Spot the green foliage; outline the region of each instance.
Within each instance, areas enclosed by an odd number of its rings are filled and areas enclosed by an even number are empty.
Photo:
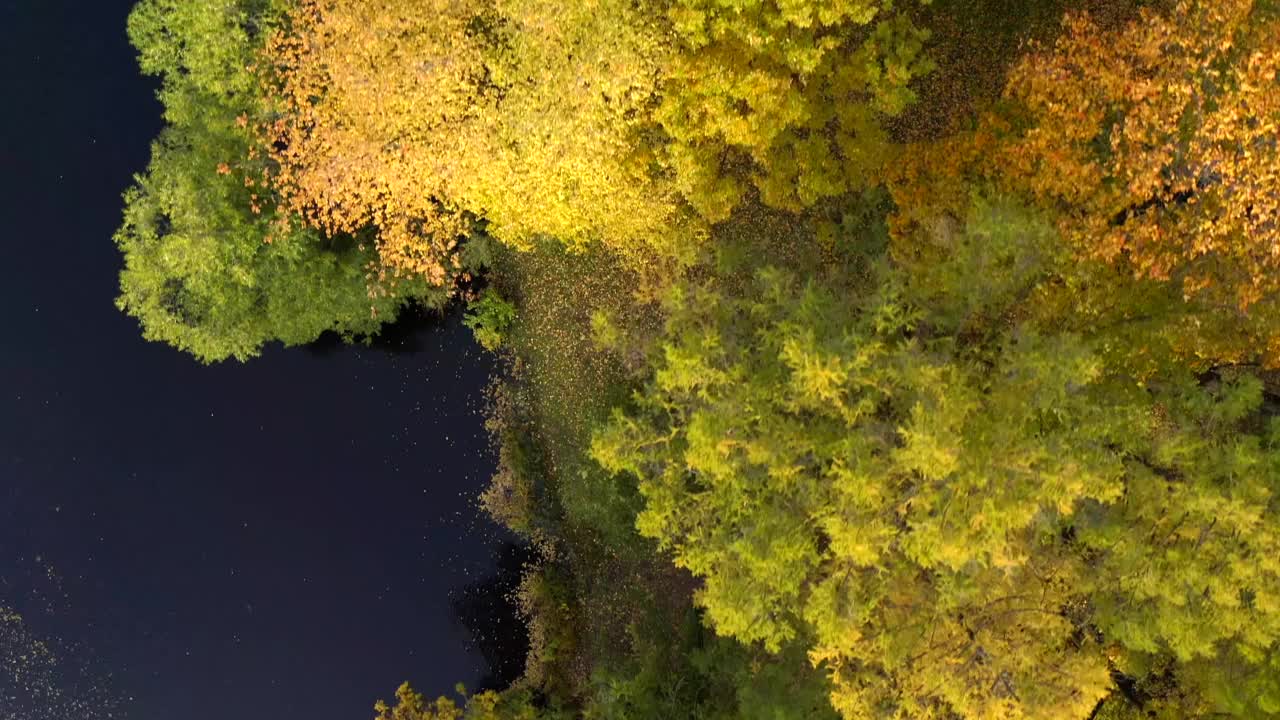
[[[658,627],[639,622],[634,629],[633,653],[624,662],[599,669],[592,679],[592,693],[583,716],[600,720],[626,720],[646,718],[666,718],[670,720],[834,720],[836,716],[828,701],[825,679],[805,661],[803,648],[793,645],[781,654],[770,655],[708,633],[695,613],[689,612],[680,628]]]
[[[500,693],[488,691],[468,696],[465,688],[460,685],[456,689],[464,702],[460,705],[452,699],[443,696],[430,700],[413,690],[407,682],[397,688],[395,703],[390,706],[380,700],[375,706],[376,720],[554,720],[566,716],[550,711],[539,709],[534,705],[532,696],[527,692],[516,690]]]
[[[417,296],[433,303],[443,302],[444,294],[414,283],[401,284],[396,294],[369,292],[367,268],[375,258],[353,237],[324,238],[276,216],[270,195],[259,187],[265,165],[253,162],[251,132],[237,119],[254,110],[256,81],[252,71],[258,36],[278,18],[278,2],[205,3],[145,0],[131,13],[129,29],[144,71],[163,76],[161,96],[169,125],[154,144],[150,166],[125,195],[124,221],[114,238],[125,259],[118,307],[140,321],[145,338],[167,342],[207,363],[233,357],[242,361],[259,353],[263,344],[276,339],[288,345],[310,342],[327,330],[349,337],[372,334],[404,305],[406,296]]]
[[[1206,668],[1231,667],[1200,686],[1201,703],[1223,708],[1213,696],[1257,681],[1280,636],[1280,539],[1273,497],[1280,486],[1280,454],[1262,408],[1261,384],[1248,373],[1226,373],[1209,381],[1175,369],[1143,385],[1109,372],[1090,337],[1039,332],[1010,315],[1036,276],[1048,232],[1022,210],[979,204],[972,224],[924,279],[928,285],[881,265],[870,294],[839,292],[770,267],[739,293],[725,294],[710,280],[673,287],[664,339],[653,352],[654,373],[646,389],[594,439],[593,454],[606,468],[638,476],[645,505],[636,525],[705,582],[697,597],[717,632],[775,650],[812,634],[812,659],[828,668],[834,683],[832,702],[848,718],[936,716],[1032,718],[1086,717],[1111,685],[1108,652],[1175,669],[1189,693]],[[967,293],[960,291],[994,266],[1000,279]],[[973,317],[995,318],[974,332]]]
[[[1057,235],[1049,222],[1033,211],[1009,201],[976,194],[972,199],[967,216],[961,220],[941,219],[933,229],[934,238],[928,250],[915,257],[896,258],[912,275],[907,301],[916,307],[928,308],[930,323],[948,332],[971,331],[1001,326],[1007,314],[1019,312],[1019,305],[1029,300],[1035,289],[1050,273],[1058,259],[1055,255]]]
[[[494,351],[502,346],[504,336],[516,318],[516,307],[492,289],[487,289],[475,300],[471,302],[463,323],[472,330],[478,343],[487,350]]]
[[[708,220],[725,220],[752,185],[769,206],[794,210],[810,207],[820,200],[875,184],[874,175],[891,153],[890,141],[880,122],[899,113],[916,98],[909,83],[933,69],[923,52],[928,32],[913,26],[906,14],[894,14],[891,0],[840,0],[833,2],[762,0],[678,0],[670,4],[668,15],[678,41],[656,117],[671,141],[665,152],[684,197]]]
[[[140,0],[128,18],[128,36],[139,53],[139,63],[144,74],[162,77],[160,97],[165,109],[165,120],[176,126],[194,125],[216,112],[229,122],[237,107],[246,107],[256,95],[257,78],[248,68],[255,62],[254,51],[263,35],[279,22],[287,0],[234,0],[212,3],[183,0]]]
[[[201,129],[170,129],[155,145],[150,169],[126,195],[125,221],[115,238],[125,258],[118,307],[140,320],[145,338],[166,342],[207,362],[233,357],[242,361],[259,353],[263,344],[276,339],[288,345],[305,343],[332,329],[347,336],[372,334],[403,305],[403,298],[367,296],[365,266],[372,258],[351,240],[326,242],[311,232],[300,230],[265,244],[271,222],[249,213],[249,192],[239,181],[216,174],[217,138]]]

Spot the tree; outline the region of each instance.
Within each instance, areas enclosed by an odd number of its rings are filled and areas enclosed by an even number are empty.
[[[514,305],[492,289],[488,289],[471,303],[463,322],[471,329],[480,345],[487,350],[494,351],[502,345],[504,336],[516,319],[516,310]]]
[[[1053,51],[1031,54],[1013,70],[1006,93],[1027,113],[1030,129],[1014,142],[1007,155],[1038,200],[1066,205],[1069,236],[1086,253],[1110,260],[1125,254],[1137,275],[1163,279],[1178,274],[1187,295],[1214,290],[1246,309],[1276,287],[1277,254],[1272,247],[1280,241],[1275,190],[1280,180],[1280,151],[1275,142],[1280,105],[1276,73],[1280,65],[1280,23],[1256,0],[1182,0],[1168,17],[1150,11],[1118,32],[1104,33],[1085,16],[1070,16]]]
[[[1272,3],[1249,0],[1179,0],[1167,14],[1144,9],[1139,18],[1117,29],[1103,29],[1082,13],[1066,16],[1061,36],[1051,48],[1035,48],[1011,71],[1003,105],[985,116],[974,131],[908,152],[895,192],[900,208],[900,255],[909,258],[928,235],[911,229],[965,203],[970,183],[991,184],[1020,195],[1051,213],[1081,268],[1068,283],[1079,296],[1061,302],[1101,312],[1090,321],[1105,324],[1159,315],[1163,318],[1134,348],[1168,342],[1182,359],[1208,367],[1217,363],[1280,362],[1279,225],[1280,149],[1275,140],[1280,121],[1280,20]],[[1168,295],[1148,312],[1130,312],[1157,295]],[[1116,302],[1117,291],[1135,302]],[[1167,293],[1153,288],[1154,284],[1169,284]]]
[[[297,212],[328,232],[375,224],[387,265],[442,281],[468,216],[488,220],[496,238],[524,249],[538,236],[553,236],[576,248],[597,239],[632,256],[655,252],[686,259],[702,232],[688,205],[706,221],[723,221],[752,186],[769,206],[795,210],[875,184],[880,167],[893,152],[882,123],[915,99],[909,82],[931,69],[922,49],[927,35],[887,1],[849,0],[838,2],[660,2],[507,0],[491,3],[432,0],[306,0],[271,45],[279,115],[266,127],[283,171],[275,180]]]
[[[257,81],[250,69],[265,30],[279,20],[280,2],[195,3],[172,0],[145,0],[131,13],[129,27],[144,72],[162,76],[161,96],[169,125],[154,144],[150,166],[125,195],[124,222],[114,237],[125,259],[118,307],[141,321],[144,337],[169,343],[206,362],[254,357],[265,342],[306,343],[328,330],[349,336],[374,334],[383,321],[392,319],[410,296],[443,303],[447,292],[432,292],[422,284],[402,286],[397,294],[369,291],[368,268],[376,259],[351,235],[326,238],[301,227],[277,207],[263,180],[269,168],[255,149],[246,115],[257,106]]]
[[[544,0],[503,0],[493,3],[434,0],[305,0],[292,12],[288,31],[276,34],[268,49],[277,80],[273,90],[278,117],[266,127],[282,172],[274,179],[293,209],[329,233],[376,225],[380,252],[388,267],[441,284],[456,268],[457,239],[467,232],[469,217],[483,218],[494,237],[525,249],[539,236],[551,235],[576,248],[599,238],[622,250],[668,242],[667,228],[680,219],[672,190],[631,153],[632,141],[655,90],[660,47],[644,13],[619,0],[567,3]]]
[[[828,702],[825,677],[807,664],[803,647],[795,643],[776,655],[742,645],[730,639],[713,637],[689,611],[692,628],[683,628],[683,633],[673,633],[670,627],[639,626],[632,631],[634,647],[625,662],[600,663],[592,677],[593,692],[582,715],[601,720],[630,720],[636,718],[665,718],[669,720],[836,720],[837,716]]]
[[[654,352],[654,374],[628,412],[619,412],[594,440],[593,454],[608,469],[637,476],[645,505],[636,525],[705,582],[697,598],[717,632],[770,648],[811,637],[810,658],[830,672],[833,705],[847,718],[1085,718],[1112,687],[1112,673],[1174,674],[1190,708],[1264,718],[1275,712],[1273,693],[1242,700],[1265,677],[1280,634],[1280,536],[1275,498],[1280,486],[1280,423],[1264,412],[1262,384],[1249,373],[1224,371],[1207,379],[1179,369],[1142,383],[1105,365],[1096,339],[1072,333],[1048,334],[1017,318],[1021,301],[1037,284],[1054,232],[1036,214],[998,202],[976,205],[967,228],[1014,226],[1001,237],[971,237],[927,285],[884,265],[864,286],[832,285],[768,268],[741,291],[729,293],[706,280],[673,290],[665,338]],[[960,282],[985,267],[1015,266],[1030,264],[976,303]]]
[[[241,108],[252,105],[257,83],[254,74],[247,70],[263,35],[278,24],[288,0],[236,0],[224,3],[201,3],[184,0],[140,0],[128,17],[128,36],[138,52],[142,73],[162,78],[160,93],[166,121],[176,126],[197,124],[212,114],[229,125]]]
[[[905,14],[892,14],[892,2],[877,0],[840,0],[833,2],[762,0],[674,0],[667,11],[677,42],[656,116],[670,142],[663,151],[684,196],[708,221],[724,220],[741,201],[748,187],[755,186],[764,202],[780,209],[801,210],[823,199],[876,184],[876,174],[891,152],[891,144],[879,121],[898,114],[915,98],[909,82],[932,69],[922,50],[928,33],[914,27]]]
[[[115,238],[125,258],[118,307],[140,321],[146,339],[164,341],[208,363],[232,357],[243,361],[258,354],[264,342],[279,341],[289,345],[308,343],[327,330],[349,336],[375,334],[382,322],[394,318],[407,296],[369,295],[366,266],[377,259],[350,238],[326,241],[313,232],[298,229],[285,236],[274,222],[251,211],[251,192],[239,179],[217,174],[217,139],[200,131],[169,129],[155,145],[149,170],[126,195],[125,219]],[[437,293],[435,302],[443,302],[445,293]],[[428,297],[426,287],[417,296]],[[263,239],[274,233],[273,243]]]
[[[457,691],[463,699],[463,705],[459,706],[453,699],[441,696],[431,702],[412,689],[407,682],[397,688],[395,704],[390,706],[380,700],[375,706],[376,720],[552,720],[564,716],[553,711],[536,709],[528,692],[513,690],[500,693],[488,691],[469,696],[462,685],[457,686]]]

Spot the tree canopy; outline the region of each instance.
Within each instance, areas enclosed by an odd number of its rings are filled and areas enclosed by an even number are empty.
[[[404,286],[398,293],[370,292],[369,266],[377,260],[354,234],[323,237],[282,213],[262,179],[270,167],[255,153],[256,142],[245,116],[258,105],[258,81],[252,69],[263,34],[279,20],[282,3],[253,2],[212,4],[159,0],[145,0],[131,13],[129,29],[144,71],[162,77],[161,96],[168,126],[153,145],[151,164],[125,195],[124,222],[114,237],[125,259],[118,307],[140,320],[145,338],[169,343],[206,362],[232,358],[243,360],[257,354],[265,342],[306,343],[331,330],[348,336],[372,334],[413,295],[437,303],[445,293],[431,291],[421,282]]]
[[[296,212],[327,231],[352,231],[371,225],[378,229],[380,251],[387,266],[441,283],[456,266],[457,239],[466,232],[468,217],[483,217],[495,237],[521,248],[540,236],[553,236],[576,248],[599,238],[620,247],[665,243],[667,224],[679,218],[671,186],[649,171],[629,148],[655,90],[661,49],[650,19],[626,2],[561,3],[538,0],[505,0],[495,3],[424,0],[381,2],[327,0],[300,2],[292,13],[288,30],[273,37],[269,55],[278,73],[278,117],[268,128],[282,173],[274,179]]]
[[[637,475],[645,504],[636,525],[706,583],[697,596],[717,632],[775,649],[795,638],[811,638],[811,659],[832,674],[834,704],[845,717],[1084,718],[1110,690],[1113,672],[1171,672],[1187,680],[1192,704],[1247,714],[1280,710],[1272,694],[1251,695],[1248,684],[1268,677],[1280,630],[1280,537],[1274,497],[1280,486],[1280,424],[1263,409],[1263,384],[1249,372],[1224,372],[1207,381],[1184,369],[1139,383],[1106,367],[1094,338],[1070,333],[1047,335],[1022,322],[989,324],[981,332],[958,320],[980,310],[990,318],[1006,317],[1036,275],[1011,276],[980,303],[882,267],[862,293],[766,267],[739,293],[727,293],[710,283],[677,286],[669,297],[666,331],[654,351],[653,376],[627,413],[619,413],[593,443],[593,454],[608,468]],[[966,228],[968,249],[935,271],[955,281],[1041,255],[1033,240],[1054,234],[1034,216],[1007,206],[978,204]],[[1021,242],[999,243],[990,226]]]
[[[145,72],[160,75],[168,127],[155,143],[151,166],[126,195],[120,307],[141,319],[145,332],[208,360],[251,357],[267,341],[305,342],[326,331],[364,336],[408,302],[464,297],[478,342],[508,359],[490,410],[501,464],[483,503],[542,555],[516,593],[530,624],[528,671],[513,688],[431,702],[404,686],[378,720],[664,717],[883,720],[1109,720],[1280,716],[1280,87],[1280,9],[1273,0],[1091,1],[899,0],[142,0],[129,24]],[[935,36],[991,45],[989,74],[968,85],[951,66],[935,86]]]
[[[1280,61],[1280,22],[1273,4],[1251,0],[1179,0],[1167,14],[1143,8],[1138,17],[1118,28],[1103,28],[1087,14],[1068,14],[1057,42],[1033,49],[1012,68],[1002,105],[984,114],[974,129],[906,152],[894,183],[902,237],[899,253],[904,260],[920,254],[930,233],[914,231],[965,204],[972,184],[995,184],[1049,212],[1081,267],[1073,282],[1071,305],[1102,325],[1146,317],[1144,337],[1131,339],[1133,350],[1163,344],[1192,363],[1280,362],[1276,335],[1278,232],[1275,190],[1280,163],[1275,134],[1280,120],[1276,74]]]
[[[468,217],[484,217],[496,237],[523,249],[539,236],[554,236],[574,248],[599,239],[620,252],[688,257],[699,234],[690,207],[705,221],[722,221],[752,187],[768,205],[796,210],[868,185],[892,151],[881,120],[897,114],[915,98],[909,83],[931,68],[922,51],[927,34],[889,3],[653,2],[503,0],[495,2],[309,0],[298,4],[268,49],[279,79],[273,93],[279,114],[266,127],[282,171],[274,180],[294,210],[328,233],[375,225],[387,266],[443,283]]]
[[[666,10],[678,45],[666,76],[656,118],[670,141],[663,148],[683,194],[702,215],[712,221],[724,220],[753,186],[766,204],[799,211],[821,200],[873,185],[892,149],[881,119],[899,114],[915,97],[909,83],[933,67],[922,51],[929,33],[914,26],[907,15],[894,9],[892,0],[842,0],[823,2],[677,0]]]

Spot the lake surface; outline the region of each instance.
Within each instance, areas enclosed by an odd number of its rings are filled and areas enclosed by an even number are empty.
[[[408,678],[426,693],[448,692],[458,680],[474,685],[487,670],[482,653],[455,611],[465,591],[493,573],[509,539],[476,510],[474,499],[494,464],[480,411],[492,365],[456,318],[411,321],[398,328],[387,349],[338,347],[269,350],[255,362],[204,367],[166,347],[143,342],[136,324],[112,306],[120,260],[109,238],[120,219],[120,194],[145,163],[161,117],[152,82],[139,76],[123,30],[131,0],[0,0],[0,60],[4,97],[0,123],[0,222],[6,241],[0,295],[5,321],[0,342],[0,604],[18,608],[32,637],[50,640],[59,662],[41,677],[93,715],[158,720],[365,720],[374,701]],[[53,704],[0,680],[0,720],[64,720]]]

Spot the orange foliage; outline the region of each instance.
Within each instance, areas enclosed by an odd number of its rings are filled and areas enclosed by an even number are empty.
[[[1024,198],[1055,219],[1070,253],[1084,267],[1095,260],[1122,272],[1118,276],[1096,274],[1087,283],[1096,293],[1115,293],[1115,280],[1125,274],[1137,281],[1174,282],[1187,304],[1178,320],[1164,330],[1180,350],[1203,361],[1242,361],[1253,354],[1280,361],[1280,335],[1269,320],[1280,306],[1280,83],[1280,21],[1254,0],[1182,0],[1166,15],[1147,10],[1136,20],[1114,31],[1103,30],[1084,13],[1066,16],[1062,34],[1051,49],[1036,48],[1012,68],[1001,106],[982,115],[973,130],[909,151],[889,182],[900,211],[894,219],[895,253],[903,262],[924,261],[946,247],[936,228],[940,217],[960,217],[974,181]]]
[[[1209,293],[1245,309],[1280,287],[1280,228],[1278,224],[1280,88],[1275,79],[1280,60],[1280,23],[1261,19],[1255,0],[1183,0],[1168,18],[1149,11],[1118,33],[1101,32],[1086,16],[1071,16],[1053,52],[1031,54],[1014,69],[1006,93],[1028,113],[1031,127],[1000,153],[1001,168],[1045,206],[1062,209],[1066,233],[1083,254],[1111,261],[1124,257],[1137,275],[1159,279],[1180,277],[1185,294]]]
[[[657,88],[659,36],[626,0],[588,0],[577,4],[553,0],[302,0],[292,14],[289,32],[275,35],[268,47],[278,118],[266,129],[280,173],[273,179],[292,209],[325,232],[352,232],[376,226],[382,264],[394,273],[410,273],[442,284],[456,272],[458,243],[476,216],[484,218],[492,235],[519,248],[546,234],[578,247],[598,238],[619,248],[669,243],[681,210],[673,186],[659,181],[644,159],[631,152],[634,134]]]
[[[302,0],[291,15],[291,32],[278,32],[266,47],[275,72],[272,94],[279,104],[279,118],[265,129],[279,170],[272,179],[290,209],[327,234],[354,233],[370,225],[377,227],[379,253],[385,266],[443,284],[458,265],[457,242],[469,229],[465,217],[448,204],[441,169],[447,156],[432,154],[413,164],[405,161],[414,149],[415,137],[388,124],[407,108],[415,108],[424,130],[458,121],[480,89],[470,75],[476,53],[465,31],[470,16],[459,12],[459,3],[421,2],[421,27],[406,29],[399,26],[399,14],[389,12],[388,2],[329,2]],[[400,52],[409,42],[429,44],[417,62],[382,62]]]

